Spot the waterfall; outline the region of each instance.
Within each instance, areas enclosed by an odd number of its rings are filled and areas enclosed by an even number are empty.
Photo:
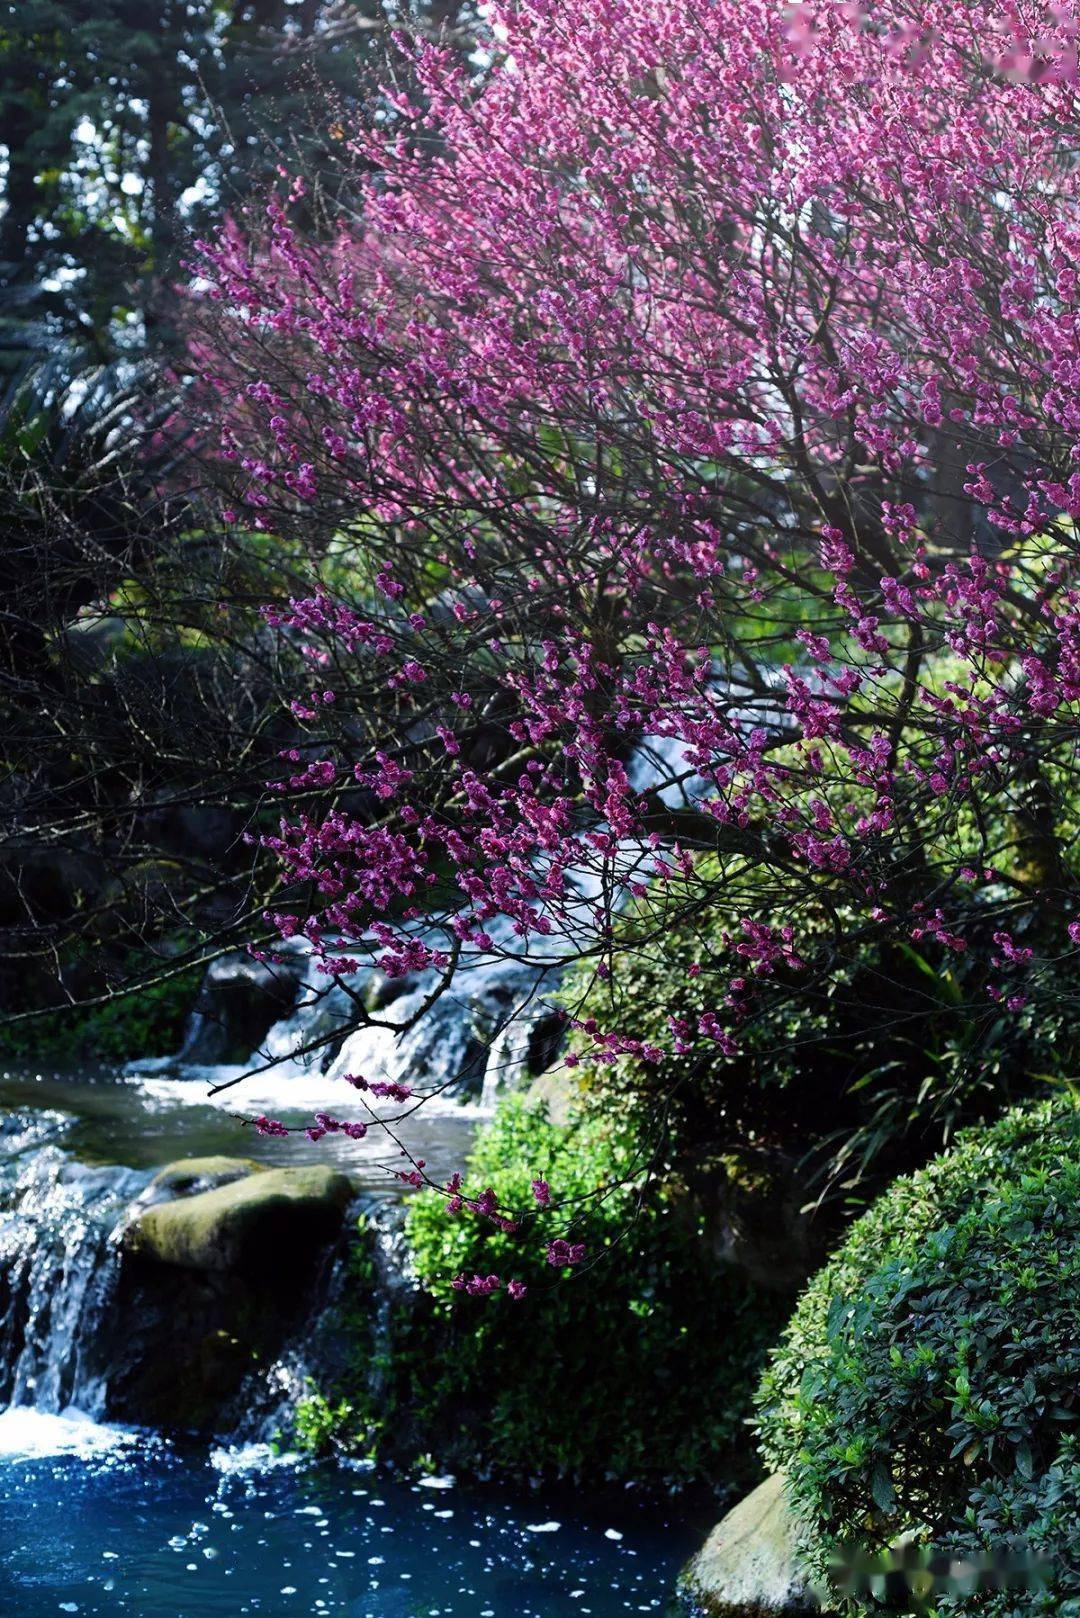
[[[25,1144],[7,1130],[8,1155],[0,1161],[0,1405],[29,1405],[54,1413],[73,1405],[91,1415],[101,1412],[106,1392],[104,1370],[96,1355],[120,1265],[114,1236],[128,1204],[147,1179],[145,1173],[116,1167],[92,1168],[72,1160],[56,1144]]]
[[[439,984],[434,970],[388,979],[372,964],[329,981],[302,936],[278,944],[272,965],[238,952],[211,963],[177,1057],[131,1062],[129,1069],[143,1074],[166,1070],[212,1080],[228,1066],[229,1074],[253,1073],[239,1094],[247,1107],[310,1109],[340,1101],[344,1074],[361,1074],[370,1081],[398,1082],[430,1097],[425,1105],[470,1103],[489,1112],[501,1092],[519,1087],[554,1059],[559,1024],[551,1001],[561,978],[561,963],[574,954],[577,928],[588,934],[599,891],[596,873],[584,868],[567,872],[565,913],[546,938],[525,942],[505,915],[486,922],[491,948],[462,947],[451,984],[424,1009]],[[687,744],[674,736],[644,736],[630,759],[629,776],[638,793],[655,792],[668,807],[692,806],[707,787],[687,764]],[[620,845],[614,888],[605,901],[621,904],[631,872],[637,880],[651,856],[647,846],[633,838]],[[415,934],[443,947],[445,936],[418,921]],[[373,1021],[356,1026],[361,1005]],[[348,955],[353,947],[344,939],[339,950]],[[729,683],[729,694],[750,689]]]
[[[220,1433],[236,1443],[273,1443],[290,1434],[297,1404],[312,1392],[339,1383],[348,1372],[355,1374],[355,1311],[359,1290],[368,1338],[365,1352],[370,1393],[377,1395],[391,1343],[391,1318],[394,1302],[416,1303],[420,1295],[410,1267],[404,1232],[404,1207],[361,1197],[350,1208],[342,1237],[322,1259],[306,1311],[286,1337],[271,1362],[254,1368],[221,1414]],[[363,1218],[373,1278],[359,1282],[356,1270],[356,1224]]]
[[[273,1023],[248,1059],[248,1068],[261,1071],[243,1088],[246,1102],[319,1105],[322,1097],[341,1099],[344,1074],[360,1074],[369,1080],[402,1083],[433,1096],[426,1105],[471,1103],[489,1111],[499,1092],[516,1087],[536,1071],[537,1025],[551,1023],[550,996],[558,984],[558,967],[533,965],[497,952],[463,951],[460,967],[449,987],[423,1011],[439,981],[433,970],[388,980],[376,967],[361,968],[342,984],[328,984],[315,958],[292,945],[298,980],[294,1005]],[[364,1003],[374,1021],[343,1033],[357,1018],[357,998]]]

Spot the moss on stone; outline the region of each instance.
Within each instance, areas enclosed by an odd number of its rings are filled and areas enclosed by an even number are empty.
[[[309,1263],[312,1252],[335,1237],[353,1190],[347,1176],[322,1166],[252,1171],[207,1190],[148,1207],[130,1227],[127,1240],[133,1253],[156,1263],[207,1272],[260,1276],[295,1263]]]
[[[537,1076],[529,1087],[528,1096],[530,1103],[544,1104],[549,1122],[558,1127],[563,1127],[569,1122],[580,1105],[582,1093],[581,1081],[573,1076],[566,1069],[553,1068]]]
[[[182,1197],[206,1191],[265,1170],[265,1166],[252,1159],[219,1154],[173,1161],[158,1171],[151,1182],[153,1189],[167,1193],[171,1197]]]

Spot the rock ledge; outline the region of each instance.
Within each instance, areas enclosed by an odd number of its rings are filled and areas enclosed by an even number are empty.
[[[722,1518],[701,1549],[686,1566],[679,1580],[679,1593],[692,1612],[707,1618],[800,1618],[819,1613],[819,1604],[798,1564],[793,1526],[784,1493],[785,1477],[780,1472],[766,1480]]]

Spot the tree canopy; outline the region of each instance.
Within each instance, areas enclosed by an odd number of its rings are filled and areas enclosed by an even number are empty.
[[[0,237],[0,281],[5,289],[0,351],[9,370],[23,353],[72,339],[99,361],[118,353],[139,355],[172,335],[181,246],[189,229],[227,209],[282,162],[319,165],[329,147],[327,105],[350,109],[379,82],[391,23],[455,37],[461,7],[440,3],[416,6],[346,5],[337,0],[9,0],[0,17],[0,121],[5,159]]]

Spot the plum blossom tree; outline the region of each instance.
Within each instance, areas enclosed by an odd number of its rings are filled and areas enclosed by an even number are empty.
[[[231,222],[199,251],[205,399],[230,481],[229,521],[306,537],[320,582],[271,620],[306,659],[311,676],[293,711],[306,733],[283,770],[278,934],[305,936],[331,977],[369,960],[391,975],[427,969],[438,995],[484,951],[551,965],[585,957],[610,991],[611,1019],[580,1018],[572,1060],[663,1064],[691,1048],[735,1058],[768,995],[825,983],[868,938],[920,947],[936,972],[978,957],[976,1069],[1010,1020],[1041,1015],[1080,936],[1074,851],[1080,654],[1080,176],[1075,148],[1080,11],[1074,4],[815,0],[527,0],[488,10],[489,60],[479,76],[438,47],[403,45],[398,71],[367,124],[341,131],[340,158],[364,177],[365,209],[315,243],[289,223],[304,179],[285,175],[262,220]],[[710,1008],[670,1022],[666,1043],[644,1042],[619,1025],[619,964],[684,919],[719,909],[729,920],[723,949],[686,966],[708,979]]]

